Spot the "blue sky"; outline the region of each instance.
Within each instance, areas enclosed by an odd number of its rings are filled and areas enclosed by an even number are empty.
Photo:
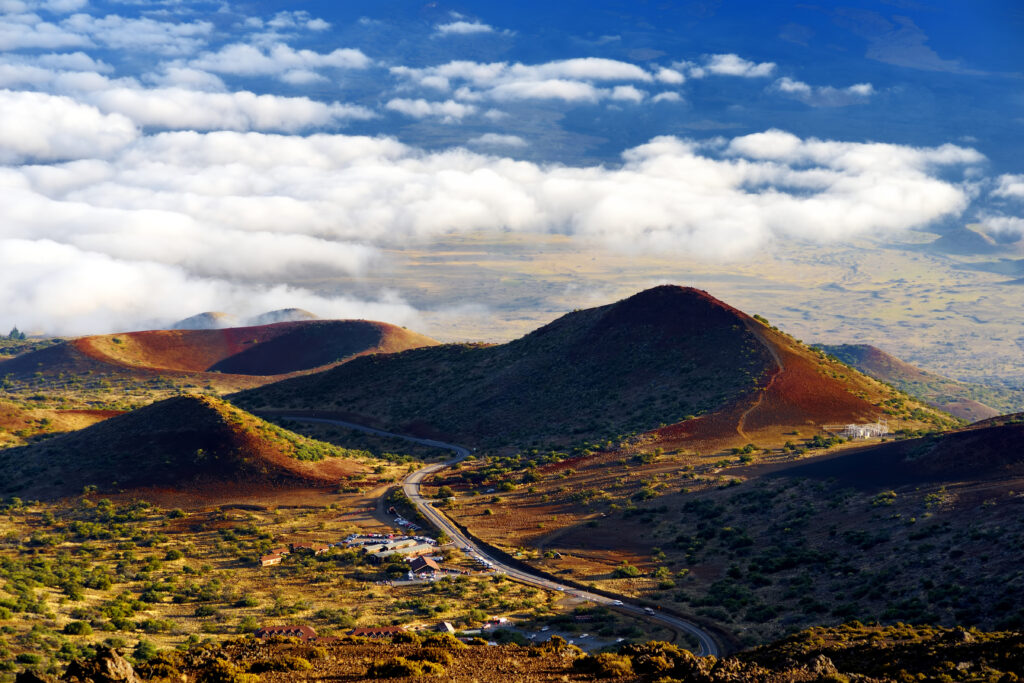
[[[387,254],[455,233],[567,234],[621,248],[714,260],[740,259],[783,239],[845,244],[864,236],[883,239],[917,229],[948,230],[973,222],[1007,245],[1024,239],[1024,88],[1024,11],[1010,2],[867,2],[839,5],[768,2],[413,3],[409,2],[107,2],[84,0],[0,0],[0,199],[8,209],[0,234],[0,293],[11,302],[0,323],[72,333],[138,327],[215,308],[244,314],[281,306],[302,305],[327,315],[414,322],[416,313],[396,291],[369,298],[296,284],[310,275],[355,277],[389,267]]]

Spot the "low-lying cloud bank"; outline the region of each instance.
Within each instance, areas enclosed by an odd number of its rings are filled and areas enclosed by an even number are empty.
[[[728,139],[694,140],[663,136],[625,152],[618,167],[542,165],[460,148],[429,153],[386,137],[334,135],[290,136],[248,132],[168,132],[144,136],[114,114],[78,117],[77,143],[47,146],[72,108],[85,106],[54,96],[16,92],[34,107],[21,121],[21,134],[0,134],[0,158],[21,164],[0,168],[0,197],[6,217],[0,228],[0,294],[6,303],[0,324],[70,333],[122,329],[184,317],[201,310],[226,309],[245,314],[289,306],[308,308],[324,316],[372,317],[408,325],[416,311],[393,297],[369,303],[319,294],[287,285],[310,274],[358,276],[380,263],[381,250],[454,232],[507,231],[568,234],[601,239],[614,248],[676,253],[707,259],[741,258],[782,237],[826,242],[903,231],[963,213],[974,191],[963,175],[985,159],[976,151],[952,145],[929,148],[805,139],[777,130]]]

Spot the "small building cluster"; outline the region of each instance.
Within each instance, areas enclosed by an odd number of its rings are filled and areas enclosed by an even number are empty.
[[[378,534],[352,534],[339,544],[347,548],[360,550],[370,558],[378,561],[391,556],[396,555],[406,558],[413,558],[436,553],[437,549],[437,543],[434,539],[423,536],[402,536]]]
[[[890,433],[887,423],[883,421],[882,422],[859,424],[849,424],[845,426],[840,435],[846,438],[853,439],[862,439],[875,438],[885,436]]]
[[[320,543],[295,543],[275,548],[265,555],[261,556],[259,561],[261,566],[269,566],[280,564],[284,557],[291,554],[305,554],[320,555],[328,551],[331,547],[331,545]]]

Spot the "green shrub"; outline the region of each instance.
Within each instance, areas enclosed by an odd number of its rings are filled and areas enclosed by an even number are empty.
[[[642,573],[640,569],[624,561],[613,570],[613,577],[618,578],[626,578],[639,577]]]
[[[138,641],[133,651],[132,655],[135,661],[140,662],[145,662],[155,657],[158,651],[154,643],[143,639]]]
[[[63,633],[70,635],[90,635],[93,631],[93,630],[89,623],[82,621],[73,621],[66,624],[63,629]]]

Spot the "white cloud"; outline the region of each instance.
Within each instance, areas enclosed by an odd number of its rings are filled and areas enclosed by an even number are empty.
[[[70,13],[85,8],[88,4],[88,0],[48,0],[40,5],[42,8],[51,12],[58,13]]]
[[[815,241],[843,240],[868,233],[889,234],[961,214],[971,198],[968,187],[945,179],[956,169],[979,164],[984,158],[974,150],[948,145],[932,148],[805,139],[777,130],[721,141],[699,142],[663,136],[626,152],[619,167],[543,165],[460,149],[426,152],[387,138],[335,135],[292,136],[225,132],[172,132],[104,143],[108,118],[98,111],[74,111],[68,120],[93,122],[93,129],[78,132],[86,159],[69,163],[0,169],[0,202],[6,209],[0,228],[0,295],[13,304],[0,312],[0,323],[73,331],[124,328],[153,317],[180,318],[206,308],[244,312],[298,305],[330,316],[330,301],[310,292],[282,289],[291,277],[340,272],[358,274],[377,263],[382,249],[455,232],[504,231],[571,234],[604,241],[615,248],[729,258],[752,253],[777,237],[792,236]],[[354,302],[343,314],[392,320],[413,314],[404,304],[359,309]],[[492,132],[469,141],[471,145],[521,147],[524,140]],[[32,152],[45,158],[50,135],[11,135],[16,141],[36,139]],[[52,108],[86,106],[48,96]],[[991,225],[1007,231],[1017,224],[1008,219]],[[251,296],[255,310],[236,305]]]
[[[188,22],[163,22],[146,17],[136,18],[127,18],[116,15],[108,15],[100,18],[79,12],[60,22],[62,28],[75,34],[86,36],[96,42],[115,49],[136,50],[149,54],[176,55],[190,54],[203,46],[215,27],[211,22],[202,21]]]
[[[76,101],[87,108],[96,108],[106,114],[119,114],[127,117],[138,126],[164,129],[219,130],[250,130],[294,132],[343,125],[350,121],[375,118],[378,114],[362,106],[336,102],[323,102],[304,97],[286,97],[274,95],[260,95],[247,91],[225,92],[224,84],[214,75],[188,68],[167,67],[163,73],[148,75],[146,79],[160,87],[144,88],[132,79],[110,79],[94,72],[66,72],[15,64],[0,63],[0,88],[26,84],[60,93],[69,101]],[[12,109],[11,116],[18,116]]]
[[[655,75],[656,80],[660,82],[672,85],[676,85],[684,83],[686,79],[683,73],[677,70],[663,67],[658,69]]]
[[[633,64],[616,60],[597,58],[576,58],[545,63],[536,65],[513,64],[507,71],[512,78],[567,78],[592,81],[617,81],[632,80],[646,82],[652,81],[652,76],[642,68]]]
[[[992,192],[993,196],[1005,198],[1024,199],[1024,174],[1015,175],[1013,174],[1005,174],[998,177],[998,185]]]
[[[991,215],[987,214],[980,217],[980,222],[986,229],[994,233],[1024,239],[1024,218],[1014,216],[998,215]]]
[[[210,72],[243,76],[276,76],[296,82],[308,82],[308,78],[296,79],[295,73],[308,74],[319,68],[360,69],[368,67],[372,62],[364,53],[357,49],[343,48],[324,54],[308,50],[296,50],[282,43],[262,48],[246,44],[237,43],[222,47],[219,51],[205,53],[190,61],[189,65],[193,68]]]
[[[641,102],[646,98],[647,93],[631,85],[620,85],[613,88],[610,96],[612,100],[627,101],[637,103]]]
[[[423,99],[408,99],[396,98],[391,100],[386,104],[386,108],[414,118],[426,118],[431,117],[440,118],[447,122],[454,122],[477,112],[477,107],[449,100],[442,102],[434,102]]]
[[[123,114],[141,126],[166,129],[261,131],[278,131],[293,132],[340,125],[350,120],[365,120],[375,117],[374,113],[362,106],[340,103],[324,103],[304,97],[286,97],[271,95],[260,95],[245,91],[224,93],[216,92],[202,92],[179,87],[147,89],[124,87],[115,87],[95,91],[82,96],[105,112]]]
[[[94,107],[82,104],[69,98],[38,93],[1,90],[0,95],[0,109],[3,113],[3,124],[0,128],[0,163],[10,164],[33,160],[44,161],[90,157],[105,157],[133,141],[138,135],[136,128],[128,118],[118,114],[104,114]]]
[[[395,295],[383,293],[377,301],[361,301],[345,295],[326,297],[305,289],[279,285],[246,284],[217,279],[196,277],[179,268],[159,263],[125,261],[49,240],[0,239],[0,295],[8,302],[0,316],[4,324],[56,334],[87,334],[159,327],[202,310],[228,310],[243,316],[293,306],[315,311],[323,317],[372,319],[417,326],[417,312]]]
[[[876,92],[871,83],[862,83],[842,88],[838,88],[831,86],[811,86],[806,83],[785,77],[775,81],[771,89],[782,94],[795,98],[812,106],[846,106],[865,102]]]
[[[311,70],[301,69],[294,69],[284,73],[281,77],[281,80],[289,84],[297,86],[306,85],[318,82],[326,82],[330,79],[323,75]]]
[[[594,84],[620,81],[652,82],[655,78],[642,68],[626,62],[600,58],[579,58],[549,62],[535,65],[456,61],[428,68],[392,67],[391,72],[420,86],[447,92],[457,85],[455,96],[459,99],[474,101],[485,99],[504,101],[536,99],[594,103],[606,99],[638,101],[644,99],[644,93],[631,85],[625,84],[609,88],[598,87]]]
[[[147,80],[155,85],[167,88],[181,88],[200,91],[219,92],[226,90],[226,85],[218,76],[202,70],[179,66],[165,65],[162,72],[147,75]]]
[[[15,50],[27,48],[55,49],[92,46],[93,42],[87,36],[75,31],[71,31],[50,22],[43,21],[36,14],[8,15],[0,16],[0,50]]]
[[[471,139],[466,143],[472,146],[489,147],[506,147],[517,148],[526,147],[528,144],[522,137],[508,134],[487,133]]]
[[[529,99],[552,100],[561,100],[569,102],[596,102],[601,98],[602,92],[591,84],[577,81],[558,79],[549,79],[540,81],[515,81],[498,85],[488,90],[488,95],[497,101],[525,100]]]
[[[39,55],[33,55],[31,59],[33,63],[49,68],[79,71],[93,71],[99,73],[109,73],[114,69],[108,64],[100,60],[96,60],[84,52],[79,51],[72,53],[54,53]]]
[[[776,64],[772,62],[757,63],[743,58],[735,54],[714,54],[707,58],[703,67],[705,71],[715,75],[721,75],[743,77],[749,78],[770,76],[775,69]]]
[[[264,24],[275,31],[303,29],[315,31],[323,31],[329,29],[332,24],[322,19],[312,17],[309,12],[302,10],[298,11],[283,11],[276,13],[274,17]]]
[[[679,102],[683,100],[682,96],[675,92],[667,91],[656,94],[652,99],[653,102]]]
[[[442,35],[462,35],[488,33],[492,33],[496,31],[492,26],[476,21],[471,22],[463,21],[457,21],[449,23],[435,26],[437,34]]]

